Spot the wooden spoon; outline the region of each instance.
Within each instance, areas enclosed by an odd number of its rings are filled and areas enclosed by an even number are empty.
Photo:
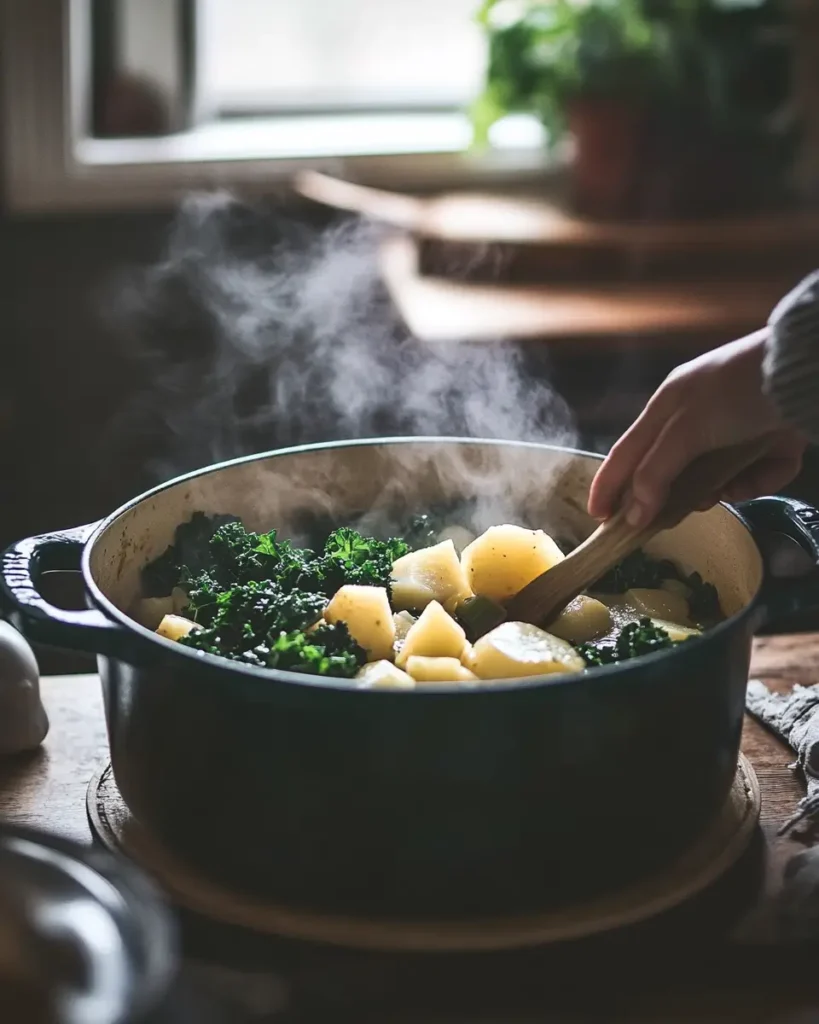
[[[650,524],[636,528],[626,522],[624,507],[598,527],[593,534],[563,560],[531,582],[506,604],[507,620],[526,622],[538,625],[550,621],[574,599],[630,554],[638,549],[659,532],[675,526],[707,501],[740,473],[758,460],[765,453],[765,443],[758,441],[716,450],[695,460],[680,474],[671,487],[664,507]]]

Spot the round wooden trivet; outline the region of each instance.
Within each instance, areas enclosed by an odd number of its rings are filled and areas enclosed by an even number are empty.
[[[92,779],[86,796],[90,826],[104,845],[133,859],[161,885],[170,899],[183,908],[212,920],[271,936],[362,950],[390,952],[486,952],[537,946],[582,938],[642,922],[683,903],[718,880],[737,861],[750,842],[759,817],[761,800],[758,780],[749,761],[741,756],[732,790],[721,813],[697,843],[664,871],[615,893],[572,907],[529,915],[481,919],[426,921],[379,920],[334,916],[257,902],[254,898],[226,890],[204,878],[165,849],[132,818],[117,789],[110,764]]]

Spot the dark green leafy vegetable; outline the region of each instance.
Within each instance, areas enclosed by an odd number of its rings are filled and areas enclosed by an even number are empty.
[[[309,633],[302,630],[282,632],[242,650],[228,650],[217,628],[193,631],[179,641],[184,645],[246,664],[280,670],[344,678],[351,678],[366,661],[366,654],[353,640],[344,624],[320,626]]]
[[[589,589],[606,594],[618,594],[634,588],[659,588],[665,579],[680,579],[679,573],[673,563],[666,561],[659,561],[638,550],[627,557]]]
[[[331,533],[326,542],[323,554],[307,567],[305,579],[311,579],[318,590],[331,597],[342,585],[351,584],[385,587],[389,593],[392,563],[410,550],[405,540],[394,538],[384,541],[364,537],[353,528],[341,527]]]
[[[623,627],[615,638],[577,645],[578,652],[589,666],[600,666],[627,660],[675,646],[675,643],[664,629],[655,625],[650,618],[643,618],[638,622],[630,623]]]
[[[195,512],[189,521],[177,527],[173,545],[169,546],[163,554],[143,569],[142,578],[143,597],[167,597],[184,577],[193,576],[207,569],[211,563],[209,543],[215,532],[224,524],[236,522],[236,516],[220,515],[210,517],[201,512]]]
[[[319,621],[327,602],[324,595],[297,590],[286,592],[275,582],[266,581],[241,584],[226,590],[208,587],[204,580],[200,580],[201,586],[191,594],[186,616],[203,626],[217,630],[225,647],[229,649],[245,649],[254,638],[263,638],[273,632],[297,630],[305,630]]]
[[[345,584],[389,587],[392,562],[409,550],[405,541],[368,539],[347,526],[330,533],[320,554],[294,547],[290,541],[278,538],[275,530],[260,535],[248,530],[234,517],[207,517],[200,513],[178,528],[174,546],[144,571],[145,588],[167,596],[176,585],[187,591],[189,602],[184,614],[202,627],[179,641],[190,647],[246,663],[323,675],[352,676],[365,661],[365,652],[355,643],[344,625],[320,625],[315,630],[330,597]]]
[[[720,619],[722,615],[717,588],[713,585],[704,581],[699,573],[695,572],[683,578],[685,583],[689,586],[691,593],[688,602],[692,620],[704,626],[716,624]]]

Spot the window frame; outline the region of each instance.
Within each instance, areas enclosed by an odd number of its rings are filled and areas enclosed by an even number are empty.
[[[294,174],[307,168],[385,188],[424,191],[464,186],[530,185],[560,173],[561,167],[542,148],[495,149],[480,153],[452,149],[431,151],[277,156],[259,145],[255,152],[236,145],[242,139],[234,137],[232,146],[216,145],[220,134],[204,126],[156,139],[88,139],[91,97],[90,0],[9,0],[2,4],[2,33],[6,44],[2,58],[2,142],[4,201],[7,212],[20,215],[171,206],[192,189],[227,188],[255,197],[287,191]],[[259,132],[264,126],[256,117],[245,126]],[[234,134],[243,126],[234,120],[231,127]],[[452,119],[462,115],[429,115]],[[449,124],[457,132],[457,119]],[[440,121],[441,132],[450,130]]]

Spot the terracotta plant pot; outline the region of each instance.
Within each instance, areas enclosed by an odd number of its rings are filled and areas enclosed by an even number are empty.
[[[576,147],[572,173],[575,205],[581,213],[596,217],[616,217],[625,215],[631,207],[640,171],[640,157],[645,124],[645,112],[638,106],[630,102],[601,98],[579,98],[573,101],[568,111],[569,129],[574,138]]]

